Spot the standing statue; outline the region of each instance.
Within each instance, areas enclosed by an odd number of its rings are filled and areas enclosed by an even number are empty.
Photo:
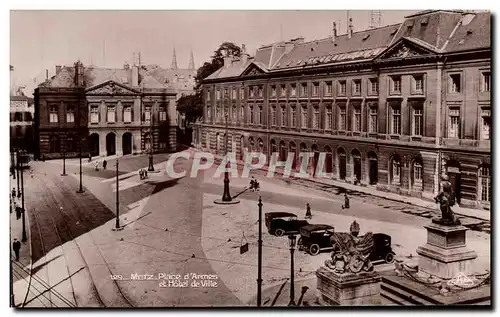
[[[444,174],[441,178],[441,192],[434,198],[436,203],[439,203],[441,212],[441,218],[434,218],[432,221],[435,223],[445,225],[460,225],[460,220],[456,218],[451,208],[455,203],[455,199],[451,183],[448,176]]]
[[[370,260],[370,255],[374,248],[373,234],[369,232],[363,236],[358,237],[360,226],[355,220],[350,227],[350,233],[341,233],[335,232],[331,237],[331,242],[334,247],[334,251],[332,251],[330,260],[325,261],[325,265],[337,273],[358,273],[362,271],[373,271],[373,266]]]

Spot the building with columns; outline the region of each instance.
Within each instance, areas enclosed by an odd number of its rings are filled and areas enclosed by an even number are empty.
[[[313,177],[320,152],[326,153],[325,172],[332,173],[334,179],[347,182],[359,181],[361,186],[432,200],[439,190],[439,176],[444,173],[450,177],[459,205],[490,209],[491,192],[491,16],[489,12],[474,12],[431,10],[408,16],[399,24],[355,32],[352,19],[347,34],[339,34],[334,22],[330,37],[306,42],[301,38],[261,46],[252,57],[245,53],[238,58],[226,56],[223,67],[205,79],[203,85],[204,119],[195,128],[195,143],[198,147],[222,154],[225,131],[225,110],[228,114],[229,147],[241,158],[248,150],[267,154],[278,153],[280,161],[285,161],[289,152],[295,153],[294,167],[300,168],[299,152],[316,152],[308,169]]]
[[[37,157],[52,158],[60,158],[65,151],[67,157],[77,156],[79,143],[75,133],[80,130],[84,155],[100,156],[136,154],[154,152],[168,152],[177,150],[178,115],[176,109],[176,100],[183,94],[193,93],[196,71],[192,69],[164,69],[157,65],[125,65],[120,69],[101,68],[90,65],[85,67],[80,61],[73,66],[56,66],[56,75],[40,85],[35,91],[36,138],[39,144]],[[79,99],[82,110],[80,129],[75,122],[75,113]],[[172,65],[177,65],[174,54]]]

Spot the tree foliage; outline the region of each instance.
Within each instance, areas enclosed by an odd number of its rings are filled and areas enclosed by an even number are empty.
[[[193,95],[184,96],[178,99],[177,104],[177,110],[185,115],[186,122],[194,122],[203,115],[202,96],[201,85],[204,79],[222,67],[224,63],[224,58],[226,55],[238,57],[240,56],[242,51],[240,47],[233,43],[229,42],[223,42],[218,48],[211,57],[211,62],[205,62],[197,71],[195,78],[196,83],[195,88],[196,93]]]

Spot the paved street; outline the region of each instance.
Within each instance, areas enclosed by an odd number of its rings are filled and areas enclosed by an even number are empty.
[[[405,213],[394,207],[394,201],[383,204],[371,202],[369,197],[353,196],[350,209],[342,210],[343,196],[330,194],[279,180],[263,178],[258,172],[253,174],[260,180],[261,192],[244,191],[250,179],[231,179],[231,194],[241,200],[240,205],[222,206],[212,204],[222,193],[222,179],[213,177],[214,169],[199,174],[197,178],[188,177],[173,179],[165,175],[163,162],[168,155],[157,155],[154,160],[157,173],[150,173],[147,180],[139,180],[138,169],[148,167],[148,156],[128,156],[119,159],[119,198],[121,231],[114,231],[116,208],[115,160],[109,159],[107,171],[95,171],[92,162],[84,165],[82,178],[85,193],[78,194],[79,178],[77,160],[68,160],[66,167],[68,176],[61,177],[62,161],[32,162],[33,177],[25,177],[26,204],[32,241],[33,276],[29,293],[24,300],[28,278],[22,278],[15,283],[16,302],[31,307],[56,306],[104,307],[217,306],[249,305],[255,296],[257,271],[256,264],[257,200],[261,195],[264,205],[263,212],[276,211],[291,211],[303,217],[306,202],[311,204],[313,216],[312,223],[331,223],[340,231],[347,231],[354,218],[361,224],[361,231],[387,232],[393,236],[393,246],[398,254],[403,256],[416,255],[414,249],[425,242],[425,231],[422,226],[428,223],[428,219]],[[287,280],[289,274],[289,253],[285,239],[269,235],[264,227],[264,289]],[[181,275],[180,282],[184,282],[184,275],[189,274],[188,283],[194,282],[192,274],[217,276],[216,283],[205,287],[180,287],[162,284],[163,280],[130,280],[133,273],[151,275],[157,279],[159,274]],[[489,266],[489,234],[468,231],[468,245],[479,253],[477,270],[481,271]],[[328,256],[326,252],[315,257],[296,251],[296,278],[309,278]],[[175,167],[177,171],[190,169],[191,161],[177,159]],[[239,249],[242,241],[249,241],[249,253],[239,255]],[[23,263],[29,266],[29,256]]]

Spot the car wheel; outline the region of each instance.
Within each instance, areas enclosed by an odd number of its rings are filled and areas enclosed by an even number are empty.
[[[275,235],[279,237],[283,236],[284,234],[284,230],[282,229],[276,229],[275,231]]]
[[[392,253],[388,253],[385,257],[385,262],[388,263],[393,263],[394,261],[394,254]]]
[[[309,249],[309,253],[314,256],[319,254],[320,249],[318,245],[316,244],[312,244],[314,245],[311,245]]]

